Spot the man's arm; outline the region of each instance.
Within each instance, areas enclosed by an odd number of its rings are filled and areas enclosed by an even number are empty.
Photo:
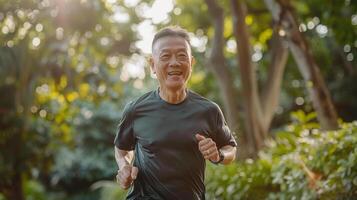
[[[134,154],[133,151],[129,151],[118,149],[120,148],[115,147],[115,158],[119,169],[116,177],[118,182],[122,189],[128,189],[133,182],[136,178],[138,173],[138,168],[131,165],[133,158]]]
[[[132,163],[134,153],[133,151],[129,151],[123,150],[120,149],[115,146],[115,158],[119,169],[126,165],[130,165],[130,163]]]
[[[224,157],[224,159],[219,163],[226,164],[224,165],[229,164],[233,161],[235,160],[236,151],[236,147],[230,145],[226,145],[218,149],[215,142],[210,138],[207,138],[202,135],[198,134],[196,134],[196,138],[198,141],[198,147],[204,158],[213,162],[218,162],[220,159],[219,150],[221,151]]]

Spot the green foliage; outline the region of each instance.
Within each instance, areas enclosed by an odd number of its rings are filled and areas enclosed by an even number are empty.
[[[112,147],[117,124],[121,114],[120,112],[112,112],[119,109],[117,105],[109,101],[102,101],[99,105],[95,105],[92,103],[80,101],[73,102],[78,108],[79,112],[74,116],[73,121],[70,126],[74,128],[73,137],[71,145],[60,145],[54,157],[56,165],[52,169],[52,180],[56,180],[57,186],[67,188],[74,190],[86,189],[93,183],[98,180],[105,179],[111,179],[116,171],[117,167],[116,166]]]
[[[112,149],[116,123],[120,119],[122,105],[148,88],[157,87],[147,74],[142,81],[144,86],[142,90],[135,88],[135,76],[125,82],[122,78],[124,67],[130,57],[141,53],[134,44],[138,39],[138,25],[148,18],[142,16],[139,8],[150,6],[154,1],[140,0],[135,8],[125,5],[124,1],[93,0],[89,1],[68,1],[0,0],[0,95],[0,176],[0,199],[6,199],[14,184],[23,185],[25,196],[29,199],[99,199],[122,199],[124,194],[114,183],[102,185],[93,191],[88,187],[102,180],[111,180],[116,170]],[[323,137],[313,135],[322,133],[318,131],[313,114],[306,115],[298,111],[292,124],[276,134],[277,141],[271,141],[272,148],[265,151],[257,162],[251,160],[224,168],[208,166],[207,184],[209,199],[220,198],[290,198],[279,194],[300,194],[301,188],[307,188],[306,175],[294,161],[295,153],[312,170],[324,175],[322,181],[328,176],[330,194],[326,189],[321,193],[307,190],[305,196],[323,198],[339,190],[348,197],[357,180],[348,177],[355,177],[355,155],[352,144],[345,141],[347,133],[338,132],[339,136],[329,131],[330,138],[339,137],[338,142],[345,150],[331,143],[313,150],[309,141],[318,141]],[[325,38],[318,35],[315,27],[304,32],[318,65],[325,76],[341,117],[348,121],[356,119],[356,94],[355,76],[349,75],[344,68],[356,64],[356,28],[351,22],[356,10],[356,4],[351,1],[332,1],[324,3],[320,0],[292,1],[300,23],[307,24],[318,17],[320,24],[328,26],[328,33]],[[175,7],[180,11],[170,13],[170,20],[161,24],[154,24],[156,29],[171,23],[181,25],[201,39],[207,39],[204,50],[192,49],[197,61],[189,84],[191,89],[221,104],[218,82],[206,67],[207,54],[210,49],[213,32],[212,19],[204,0],[177,0]],[[270,14],[261,0],[247,1],[249,26],[253,46],[261,46],[262,59],[257,62],[260,85],[264,84],[267,74],[272,23]],[[303,96],[306,103],[302,106],[305,110],[311,110],[311,104],[304,89],[305,85],[294,62],[290,58],[282,87],[282,101],[283,113],[277,117],[274,127],[280,126],[286,121],[285,116],[295,109],[294,98]],[[225,42],[232,40],[232,21],[229,1],[218,1],[224,10],[225,18],[224,32]],[[225,50],[226,61],[234,77],[234,86],[241,87],[237,68],[236,53]],[[118,12],[129,15],[128,21],[119,22],[112,19]],[[15,172],[19,172],[27,180],[16,182],[14,177]],[[353,62],[346,62],[346,54],[353,54]],[[315,156],[311,161],[304,149],[308,149]],[[345,44],[351,46],[349,53],[344,51]],[[289,187],[300,179],[298,188]],[[293,178],[285,181],[284,176]],[[218,178],[222,173],[227,175]]]
[[[24,185],[24,191],[26,198],[26,200],[45,200],[45,189],[42,184],[38,182],[33,180],[28,180],[30,181],[26,181]]]
[[[341,129],[334,131],[320,131],[314,122],[315,114],[306,114],[299,111],[292,114],[294,122],[286,127],[284,131],[279,131],[276,135],[276,139],[272,140],[267,143],[268,148],[260,152],[258,159],[254,161],[249,159],[244,162],[240,162],[227,166],[216,166],[208,165],[207,174],[207,195],[209,199],[351,199],[357,195],[357,122],[341,124]]]
[[[14,180],[16,172],[43,186],[44,190],[62,190],[63,199],[69,199],[67,193],[81,192],[85,194],[90,184],[98,180],[112,177],[116,170],[113,155],[113,142],[116,124],[120,117],[120,108],[127,99],[137,95],[139,90],[133,90],[133,77],[129,77],[125,82],[120,79],[123,64],[135,50],[133,43],[137,40],[130,22],[118,22],[112,19],[116,7],[101,0],[95,1],[34,1],[30,0],[12,1],[0,1],[0,92],[3,96],[0,100],[0,190],[6,198],[15,193],[14,185],[24,185],[29,183],[22,179]],[[37,186],[29,182],[30,191],[32,186]],[[31,198],[30,193],[23,193]]]
[[[269,184],[272,181],[270,176],[269,171],[271,171],[271,163],[264,160],[260,160],[255,162],[250,159],[243,163],[235,163],[228,166],[214,166],[211,164],[208,165],[206,171],[206,192],[207,199],[258,199],[256,200],[265,198],[268,192],[272,190],[275,190],[274,186]]]
[[[100,200],[112,200],[125,199],[127,191],[123,190],[119,187],[118,183],[110,181],[98,181],[91,186],[92,189],[100,189],[101,193],[100,198]]]

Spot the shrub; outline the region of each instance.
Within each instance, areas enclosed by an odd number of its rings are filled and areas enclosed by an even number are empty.
[[[315,114],[311,114],[305,115],[303,112],[299,111],[292,114],[294,121],[283,130],[276,133],[275,140],[268,141],[266,149],[259,153],[259,158],[254,161],[250,159],[238,162],[228,166],[218,166],[208,165],[206,179],[207,199],[323,199],[353,199],[357,194],[357,122],[349,123],[342,123],[340,129],[336,131],[322,131],[318,129],[318,124],[314,122]]]

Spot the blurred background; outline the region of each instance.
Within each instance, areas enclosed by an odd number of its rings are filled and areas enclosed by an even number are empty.
[[[326,1],[320,0],[245,0],[217,1],[209,0],[0,0],[0,199],[18,200],[67,199],[71,200],[92,199],[111,200],[124,198],[125,194],[114,181],[117,169],[113,152],[113,142],[124,105],[129,101],[157,87],[155,77],[151,74],[147,60],[150,55],[152,38],[155,32],[168,25],[179,25],[189,31],[194,55],[197,61],[188,85],[192,90],[216,102],[222,107],[227,121],[239,142],[238,161],[228,167],[207,165],[206,177],[207,199],[355,199],[357,194],[357,122],[353,122],[357,117],[357,0]]]

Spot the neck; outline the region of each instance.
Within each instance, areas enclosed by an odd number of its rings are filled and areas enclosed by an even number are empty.
[[[162,99],[167,102],[172,104],[176,104],[180,103],[185,100],[185,99],[187,95],[186,88],[182,88],[178,90],[171,90],[160,87],[159,90],[159,94]]]

